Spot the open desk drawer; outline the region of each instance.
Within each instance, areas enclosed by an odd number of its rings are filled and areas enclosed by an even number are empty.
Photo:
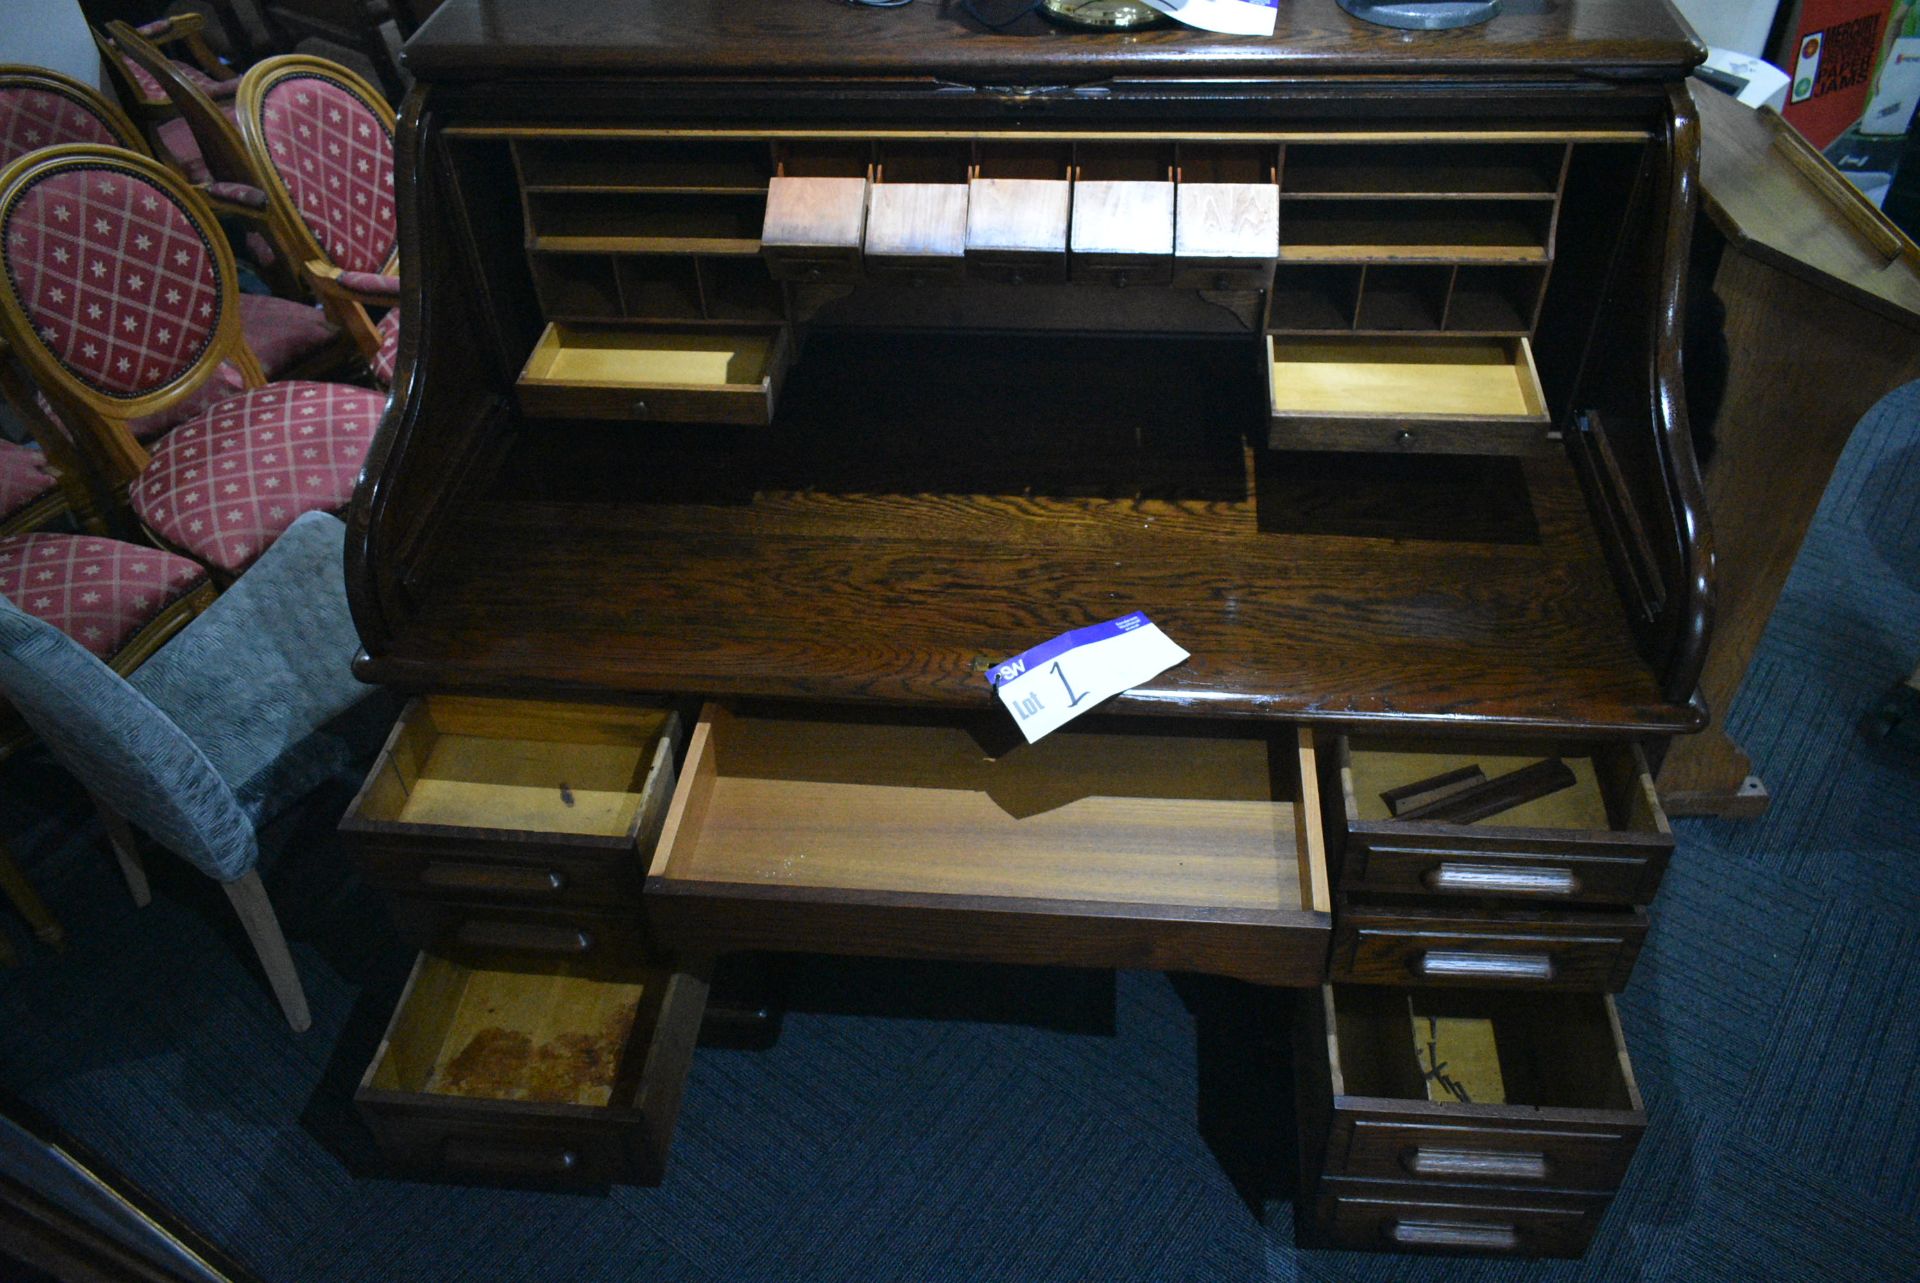
[[[1394,1181],[1474,1198],[1474,1191],[1495,1188],[1609,1193],[1619,1187],[1645,1126],[1645,1115],[1612,1000],[1600,995],[1334,987],[1311,994],[1299,1049],[1305,1161],[1328,1176]],[[1432,1055],[1438,1055],[1445,1085],[1429,1097]],[[1497,1062],[1499,1091],[1486,1091],[1488,1059]]]
[[[522,410],[530,416],[595,418],[761,425],[771,422],[774,404],[789,362],[787,335],[783,327],[743,327],[739,329],[678,330],[550,323],[531,353],[516,385]]]
[[[1636,745],[1439,740],[1369,734],[1339,735],[1323,756],[1329,812],[1338,827],[1334,839],[1342,889],[1417,894],[1445,899],[1473,897],[1539,904],[1578,903],[1641,905],[1651,903],[1675,843],[1643,756]],[[1387,797],[1421,783],[1475,767],[1490,780],[1555,757],[1572,772],[1573,785],[1470,823],[1396,819]]]
[[[1275,449],[1493,454],[1536,454],[1547,447],[1548,414],[1528,341],[1524,338],[1372,337],[1299,338],[1268,336],[1268,362],[1271,415],[1269,445]]]
[[[410,701],[340,825],[368,882],[394,894],[437,902],[508,906],[544,911],[639,904],[644,869],[672,792],[680,718],[664,709],[432,695]]]
[[[1311,739],[1290,730],[1271,736],[1246,728],[1066,730],[993,759],[959,723],[930,716],[859,720],[726,710],[710,704],[696,727],[647,883],[646,913],[656,943],[692,956],[752,949],[1202,971],[1284,986],[1316,983],[1324,974],[1330,922]]]
[[[708,992],[704,978],[647,966],[540,963],[525,959],[429,952],[420,954],[382,1042],[356,1093],[356,1103],[391,1163],[420,1174],[511,1183],[601,1185],[613,1182],[659,1182]]]

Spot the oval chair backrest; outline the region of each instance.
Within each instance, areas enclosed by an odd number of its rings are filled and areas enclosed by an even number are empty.
[[[0,64],[0,167],[10,163],[27,153],[47,147],[78,143],[120,147],[144,153],[146,145],[132,124],[96,90],[76,80],[50,70]]]
[[[310,57],[284,56],[256,64],[243,79],[237,99],[240,128],[261,176],[296,216],[311,241],[310,252],[347,271],[382,272],[393,257],[397,241],[394,184],[394,144],[391,111],[377,92],[346,69]]]
[[[74,640],[0,596],[0,690],[62,765],[106,805],[209,875],[227,882],[241,876],[257,862],[257,840],[251,821],[201,749],[158,707]]]
[[[231,250],[202,199],[158,164],[120,149],[67,146],[26,156],[0,174],[0,330],[49,389],[122,419],[159,411],[188,394],[240,345],[236,273]]]

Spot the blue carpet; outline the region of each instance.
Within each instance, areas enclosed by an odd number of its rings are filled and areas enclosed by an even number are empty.
[[[315,1027],[291,1037],[256,974],[234,918],[213,884],[156,856],[154,905],[135,912],[75,789],[41,756],[27,753],[0,772],[0,823],[74,938],[61,956],[35,945],[10,913],[0,918],[27,961],[0,977],[0,1088],[45,1114],[267,1280],[1106,1280],[1912,1280],[1920,1275],[1920,1061],[1910,1049],[1920,994],[1920,769],[1857,735],[1860,721],[1920,653],[1920,384],[1886,401],[1856,432],[1731,720],[1776,796],[1769,816],[1754,824],[1684,822],[1647,946],[1620,1006],[1651,1126],[1592,1252],[1581,1262],[1447,1261],[1295,1250],[1287,997],[1214,980],[801,958],[786,965],[792,1010],[773,1050],[696,1053],[666,1185],[593,1197],[475,1189],[385,1180],[350,1102],[411,958],[388,935],[378,900],[352,877],[331,828],[354,782],[341,780],[269,831],[266,873],[309,990]]]

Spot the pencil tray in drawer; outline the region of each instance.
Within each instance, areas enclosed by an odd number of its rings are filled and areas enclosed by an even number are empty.
[[[1306,338],[1269,335],[1266,343],[1270,408],[1269,446],[1273,449],[1480,454],[1532,454],[1547,451],[1550,422],[1529,342],[1525,337],[1489,338],[1339,336]]]
[[[1316,984],[1324,975],[1330,921],[1311,738],[1291,730],[1110,722],[1064,729],[1038,743],[999,751],[983,747],[964,721],[929,714],[861,715],[709,707],[691,737],[679,785],[647,879],[645,908],[651,936],[663,948],[695,955],[755,949],[1103,967],[1196,970],[1274,984]]]
[[[530,416],[759,425],[769,424],[790,360],[785,327],[691,328],[601,326],[550,322],[528,358],[516,384],[521,410]]]
[[[1620,1186],[1645,1125],[1645,1114],[1612,999],[1603,995],[1378,988],[1329,985],[1310,993],[1300,1049],[1303,1108],[1313,1115],[1307,1162],[1329,1176],[1381,1179],[1432,1187],[1550,1189],[1608,1193]]]
[[[1651,903],[1675,844],[1644,757],[1636,745],[1439,740],[1359,734],[1336,736],[1321,756],[1338,880],[1343,890],[1418,894],[1440,900],[1472,898],[1535,903],[1642,905]],[[1471,789],[1482,801],[1448,817],[1446,803],[1472,802]]]
[[[578,1186],[660,1181],[707,992],[705,978],[627,962],[602,964],[547,963],[476,953],[421,953],[356,1094],[356,1104],[391,1165],[410,1173],[465,1181]]]
[[[677,714],[665,709],[429,695],[409,702],[340,826],[367,881],[395,895],[439,902],[551,911],[638,904],[646,865],[672,793],[680,723]]]

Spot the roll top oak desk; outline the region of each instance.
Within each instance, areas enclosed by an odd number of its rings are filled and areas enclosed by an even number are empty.
[[[359,1100],[397,1164],[480,1180],[658,1180],[714,957],[746,950],[1202,971],[1297,990],[1304,1225],[1318,1242],[1384,1250],[1576,1255],[1624,1177],[1645,1116],[1610,995],[1626,984],[1673,839],[1648,779],[1648,754],[1703,723],[1695,692],[1708,632],[1712,562],[1679,386],[1678,313],[1694,196],[1696,122],[1682,78],[1703,53],[1662,0],[1564,0],[1445,34],[1367,28],[1326,0],[1285,0],[1271,41],[1166,29],[1122,37],[1066,33],[1032,18],[995,33],[936,0],[878,11],[815,0],[450,0],[405,50],[418,80],[398,136],[405,322],[394,400],[352,511],[348,577],[366,677],[417,696],[344,824],[421,958]],[[990,699],[988,668],[1050,635],[1141,608],[1193,656],[1032,747]],[[1401,813],[1438,779],[1492,780],[1551,759],[1564,783],[1473,822]],[[1417,1034],[1461,1039],[1448,1096]]]

